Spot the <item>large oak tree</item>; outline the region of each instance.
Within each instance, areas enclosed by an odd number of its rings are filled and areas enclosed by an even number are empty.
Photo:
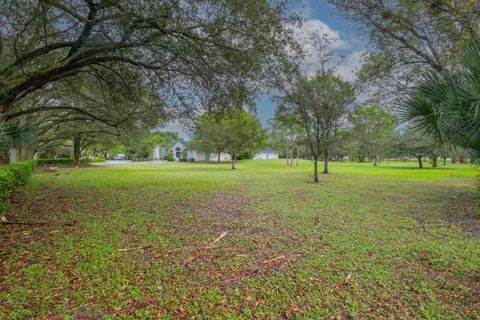
[[[35,92],[54,89],[57,83],[64,79],[77,76],[82,73],[103,69],[112,71],[121,81],[130,82],[117,70],[127,67],[141,70],[145,81],[152,85],[165,101],[173,101],[172,105],[187,104],[187,97],[212,101],[220,101],[223,93],[243,95],[258,84],[255,80],[271,78],[285,70],[284,49],[291,39],[284,27],[285,23],[284,5],[281,1],[274,5],[268,0],[243,0],[225,1],[203,0],[144,0],[140,1],[118,0],[6,0],[0,2],[0,122],[6,121],[15,106]]]

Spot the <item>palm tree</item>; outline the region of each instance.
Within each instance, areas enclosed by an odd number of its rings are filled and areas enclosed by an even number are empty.
[[[469,150],[473,159],[479,162],[480,158],[480,38],[471,41],[463,50],[458,71],[447,75],[436,73],[427,74],[418,84],[401,106],[401,116],[403,120],[410,121],[414,128],[431,135],[440,142],[461,146]]]

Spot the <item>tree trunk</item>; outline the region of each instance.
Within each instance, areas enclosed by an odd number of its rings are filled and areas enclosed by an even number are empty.
[[[297,148],[296,153],[296,167],[298,167],[299,163],[298,150]]]
[[[318,157],[315,157],[314,160],[314,182],[317,183],[319,182],[318,171]]]
[[[377,166],[377,157],[375,154],[373,157],[373,166]]]
[[[293,165],[293,156],[294,158],[293,151],[294,153],[293,149],[292,149],[290,157],[290,167],[294,166]]]
[[[327,174],[329,173],[328,164],[328,152],[326,149],[324,152],[324,167],[323,174]]]
[[[447,158],[445,157],[443,157],[443,166],[447,165],[446,164],[446,162]]]
[[[221,163],[220,162],[221,153],[219,151],[217,159],[217,163]]]
[[[434,155],[433,157],[432,155],[432,167],[434,167],[434,168],[438,166],[437,160],[438,156]]]
[[[289,164],[289,151],[287,147],[286,149],[286,161],[287,167]]]
[[[10,148],[9,147],[8,154],[8,163],[12,163],[17,161],[17,149],[14,147]]]
[[[231,158],[232,170],[233,170],[237,169],[235,167],[235,154],[231,154]]]
[[[76,134],[75,134],[73,139],[74,155],[74,163],[75,167],[79,167],[80,165],[81,148],[80,143],[81,143],[81,139],[80,135]]]
[[[419,168],[423,168],[422,157],[423,156],[419,156],[418,155],[417,160],[418,158]]]

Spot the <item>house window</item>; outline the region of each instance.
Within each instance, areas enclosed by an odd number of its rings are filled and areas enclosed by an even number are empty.
[[[181,156],[181,150],[178,146],[175,150],[176,152],[175,151],[176,158],[180,158]]]

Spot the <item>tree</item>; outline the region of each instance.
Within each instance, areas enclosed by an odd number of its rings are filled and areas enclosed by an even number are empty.
[[[383,147],[386,147],[391,140],[387,138],[393,135],[397,122],[395,117],[376,104],[369,106],[359,106],[347,116],[352,127],[350,131],[352,139],[354,143],[356,151],[360,161],[363,161],[365,156],[369,156],[373,163],[376,167],[379,154],[381,153]]]
[[[151,128],[156,127],[165,117],[162,104],[158,100],[135,75],[127,70],[123,73],[132,75],[128,85],[114,79],[105,87],[98,84],[98,77],[94,77],[87,74],[70,79],[64,80],[61,84],[57,84],[56,90],[37,97],[33,95],[14,107],[15,112],[9,115],[11,122],[20,119],[29,119],[30,123],[34,125],[37,135],[37,144],[35,148],[37,152],[59,144],[72,144],[75,165],[79,165],[79,158],[84,150],[100,141],[105,140],[105,134],[117,138],[121,137],[125,139],[141,135],[146,136]],[[38,102],[41,106],[27,107],[25,102],[30,100],[34,103]],[[103,76],[108,76],[110,72],[104,72]]]
[[[473,40],[464,50],[461,62],[462,67],[459,71],[449,75],[433,72],[426,75],[424,79],[417,83],[416,87],[402,105],[401,114],[403,120],[410,121],[415,129],[433,136],[437,143],[441,144],[445,143],[457,145],[470,151],[472,157],[478,161],[480,157],[480,105],[478,97],[480,90],[480,46],[480,40]]]
[[[422,135],[418,132],[409,128],[403,133],[400,141],[396,148],[401,151],[404,155],[410,155],[416,158],[420,169],[424,168],[423,167],[423,161],[424,157],[432,154],[432,139],[425,135]]]
[[[232,170],[235,169],[235,164],[236,156],[241,153],[254,152],[260,147],[264,145],[266,138],[266,133],[259,121],[256,117],[240,108],[236,108],[229,112],[210,112],[202,115],[196,123],[193,141],[193,146],[207,152],[227,152],[231,157]],[[212,140],[216,142],[212,144]]]
[[[167,1],[149,0],[137,1],[119,0],[115,1],[105,0],[6,0],[0,2],[0,123],[5,122],[15,106],[34,93],[54,90],[57,84],[82,74],[108,70],[120,81],[129,83],[130,79],[120,72],[125,68],[138,71],[143,77],[142,81],[152,85],[173,107],[182,102],[187,105],[197,96],[213,102],[225,94],[243,96],[253,87],[259,90],[258,81],[265,85],[273,76],[284,74],[288,65],[284,48],[292,41],[291,33],[285,26],[291,19],[287,16],[282,1],[274,4],[266,0],[211,1],[207,0]]]
[[[458,51],[465,40],[479,35],[479,9],[477,0],[444,1],[432,0],[404,1],[391,0],[329,0],[344,16],[354,21],[368,33],[376,46],[367,63],[360,73],[360,79],[389,90],[395,95],[404,94],[403,89],[408,88],[421,73],[434,70],[442,73],[446,72],[457,63]]]
[[[323,173],[327,174],[329,172],[328,167],[329,152],[336,141],[342,120],[346,112],[348,105],[353,102],[353,91],[351,85],[333,74],[332,71],[320,71],[311,79],[303,78],[299,80],[295,88],[284,97],[284,104],[289,107],[292,115],[298,124],[302,126],[306,133],[305,141],[314,159],[314,181],[319,183],[318,172],[318,163],[319,159],[323,154],[324,162],[324,169]]]
[[[220,163],[220,156],[226,149],[229,142],[225,137],[227,129],[225,127],[226,123],[222,122],[225,115],[212,112],[208,113],[208,112],[198,118],[195,124],[194,131],[194,136],[189,145],[192,149],[202,152],[215,153],[217,154],[217,162]]]
[[[270,124],[270,140],[272,146],[280,150],[285,156],[287,160],[287,165],[293,166],[294,152],[297,159],[297,167],[298,165],[298,161],[300,140],[303,133],[302,127],[295,121],[294,117],[284,105],[279,105],[275,111],[275,115]]]

